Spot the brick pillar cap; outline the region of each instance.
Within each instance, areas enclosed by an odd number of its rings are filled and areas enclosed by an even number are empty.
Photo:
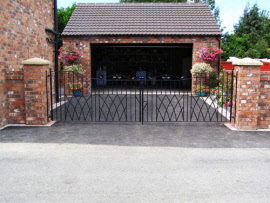
[[[234,60],[232,64],[234,65],[245,66],[262,66],[263,64],[263,63],[257,60],[249,58],[242,58],[244,59],[240,59]]]
[[[33,58],[26,60],[22,61],[22,64],[25,65],[48,65],[52,64],[48,61],[40,58]]]

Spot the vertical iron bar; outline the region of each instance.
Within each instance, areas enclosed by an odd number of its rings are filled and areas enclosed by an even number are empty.
[[[146,85],[147,91],[146,93],[147,101],[146,105],[147,117],[146,121],[149,121],[149,114],[148,109],[148,105],[149,99],[148,101],[149,90],[148,85],[148,81],[146,81]]]
[[[155,121],[159,120],[158,119],[158,102],[157,104],[158,100],[157,98],[158,96],[158,86],[156,86],[156,92],[155,96],[156,100],[156,105],[154,106],[156,106],[155,110],[156,116],[156,120]],[[158,81],[157,80],[157,82],[158,82]]]
[[[234,84],[233,86],[234,78],[234,68],[232,69],[231,80],[231,97],[230,112],[230,123],[232,120],[232,110],[233,104],[234,90]]]
[[[217,122],[219,119],[218,120],[219,117],[219,113],[218,108],[219,110],[218,100],[220,96],[220,91],[221,77],[221,71],[219,71],[218,74],[218,90],[217,97],[218,97],[216,101],[217,103],[217,109],[216,114]]]
[[[151,109],[151,121],[153,121],[153,114],[154,108],[153,110],[154,100],[154,90],[152,86],[151,93],[151,98],[152,102]],[[156,85],[153,81],[153,84],[151,80],[151,87],[152,85],[152,84],[156,86]]]
[[[187,113],[186,118],[187,120],[185,121],[188,121],[189,107],[189,91],[191,91],[191,95],[192,93],[192,77],[193,77],[192,75],[190,79],[191,87],[190,86],[191,90],[189,90],[188,85],[188,84],[187,80],[185,84],[184,82],[186,90],[187,102],[186,100],[187,104],[187,109],[186,107],[187,111],[186,110]],[[185,108],[185,102],[184,104],[185,100],[183,100],[183,104]]]
[[[222,100],[221,113],[221,121],[223,121],[223,107],[224,97],[225,95],[226,97],[226,93],[224,96],[224,86],[225,74],[226,73],[223,69],[223,76],[222,89]]]
[[[142,117],[141,119],[142,115],[142,90],[141,81],[139,81],[140,90],[139,103],[139,121],[142,122]]]
[[[144,94],[143,96],[144,92],[144,88],[143,81],[141,81],[141,106],[140,104],[141,108],[141,121],[143,126],[143,121],[144,111],[144,107],[143,109],[144,103],[143,105],[144,101],[143,102],[144,98]]]
[[[228,97],[229,93],[229,79],[228,81],[229,77],[229,72],[226,72],[227,81],[226,84],[226,106],[225,111],[226,109],[226,119],[225,119],[227,122],[228,110],[227,112],[228,108],[227,103],[228,103],[228,99],[229,95]]]
[[[84,78],[83,80],[84,76],[85,75],[81,74],[82,84],[82,97],[84,94]]]
[[[129,101],[130,105],[130,112],[129,110],[130,116],[130,121],[132,121],[132,111],[133,113],[132,108],[132,91],[131,93],[132,89],[132,88],[130,88],[129,95],[130,103]],[[134,100],[136,103],[136,95],[135,97],[136,93],[135,91],[134,96]],[[129,80],[128,78],[128,82],[130,82],[130,84],[128,84],[132,86],[131,87],[133,86],[132,82],[130,81]],[[135,112],[134,113],[135,115]]]
[[[126,102],[125,111],[125,117],[127,122],[128,120],[128,91],[127,93],[128,89],[128,85],[126,80],[125,83],[126,84],[125,87],[126,91],[125,92],[125,96],[126,100],[125,98]]]
[[[142,93],[141,108],[141,116],[142,126],[144,123],[144,86],[142,83]]]
[[[52,84],[52,71],[50,67],[50,89],[51,89],[50,93],[51,107],[51,116],[52,122],[54,120],[53,109],[53,93],[52,89],[53,91]]]
[[[97,109],[96,111],[97,107],[97,101],[96,97],[97,93],[97,87],[95,87],[95,93],[94,91],[95,95],[94,93],[95,97],[95,121],[97,121]],[[94,82],[92,83],[95,84],[96,83],[96,79],[93,78]],[[92,89],[92,91],[93,91],[93,90]]]
[[[61,91],[62,87],[62,84],[61,79],[62,78],[58,79],[58,83],[60,84],[58,88],[59,88],[59,99],[60,105],[59,103],[60,107],[60,111],[59,109],[60,113],[60,119],[62,122],[62,104],[61,106],[62,100],[62,89]],[[61,77],[61,72],[60,75]]]
[[[67,89],[66,91],[66,84],[67,86],[66,81],[68,81],[69,77],[69,73],[68,72],[64,72],[63,71],[64,75],[63,79],[64,81],[64,99],[67,100],[67,102],[65,102],[64,109],[65,114],[64,112],[65,120],[67,119],[67,106],[68,99],[66,93]],[[67,77],[66,74],[66,73],[67,73]]]
[[[57,121],[58,119],[58,107],[57,109],[58,105],[57,103],[59,102],[59,94],[58,90],[55,90],[55,95],[56,93],[55,98],[56,98],[55,101],[55,106],[56,104],[55,109],[55,113],[56,111],[55,117]],[[55,70],[54,73],[55,74],[54,77],[54,83],[56,83],[58,80],[58,72],[57,74]],[[56,87],[57,85],[57,88],[59,88],[58,85],[54,84],[56,85],[53,85]]]
[[[237,104],[236,106],[237,98],[237,94],[238,86],[237,88],[238,84],[238,69],[236,72],[236,78],[235,93],[235,100],[234,104],[235,108],[235,112],[233,113],[235,113],[234,118],[234,124],[236,120],[236,114],[237,106],[236,108]]]
[[[106,95],[105,90],[104,88],[103,90],[103,94],[104,95],[101,95],[101,90],[100,88],[99,90],[97,86],[98,93],[98,107],[99,111],[98,112],[99,116],[98,120],[100,123],[101,119],[101,113],[100,102],[101,96],[103,96],[104,96],[105,93]],[[97,77],[96,80],[98,80]],[[106,116],[105,119],[106,121]],[[105,100],[104,102],[106,102]],[[109,112],[109,109],[108,110]]]
[[[49,108],[48,93],[48,73],[46,70],[46,102],[47,114],[47,118],[50,118],[49,113]]]
[[[137,94],[139,94],[138,89],[139,91],[138,86],[138,84],[136,80],[132,81],[135,91],[135,96],[134,94],[135,99],[134,99],[135,113],[135,121],[137,121],[137,103],[138,99],[137,98]]]

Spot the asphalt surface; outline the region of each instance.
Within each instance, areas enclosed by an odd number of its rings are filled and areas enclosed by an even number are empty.
[[[270,132],[239,132],[231,131],[219,123],[193,123],[161,124],[155,123],[142,126],[138,124],[126,123],[119,124],[59,123],[51,127],[11,127],[0,131],[0,202],[137,202],[254,202],[269,202],[270,196]]]
[[[211,122],[205,123],[198,122],[184,123],[150,123],[142,125],[138,123],[91,123],[61,122],[49,127],[10,127],[0,131],[0,143],[66,143],[81,144],[104,145],[127,146],[173,147],[196,148],[270,148],[270,132],[242,132],[232,131],[220,123]]]

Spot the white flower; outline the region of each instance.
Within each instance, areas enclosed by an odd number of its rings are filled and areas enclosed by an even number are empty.
[[[191,70],[191,74],[194,75],[198,75],[211,72],[213,71],[212,67],[208,64],[204,63],[197,63],[193,65]]]
[[[65,70],[68,71],[76,73],[83,74],[84,72],[83,68],[81,64],[77,65],[65,66]]]

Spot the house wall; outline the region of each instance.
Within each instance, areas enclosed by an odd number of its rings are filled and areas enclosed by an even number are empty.
[[[158,44],[158,43],[165,44],[173,43],[174,44],[178,43],[185,44],[193,44],[193,52],[192,56],[193,60],[192,62],[193,64],[201,61],[199,57],[199,49],[206,48],[210,45],[214,47],[218,47],[220,38],[215,37],[211,37],[201,36],[203,37],[195,36],[87,36],[63,36],[63,42],[64,46],[69,45],[76,48],[83,53],[82,57],[81,62],[86,72],[84,73],[88,76],[91,76],[91,44],[98,44],[102,43],[107,44],[133,43],[139,44],[146,43],[144,44],[150,43],[149,44],[153,43]],[[211,66],[217,70],[218,62],[217,62]],[[78,45],[76,45],[76,41]]]
[[[9,123],[7,118],[17,112],[13,106],[8,107],[7,96],[7,87],[6,83],[12,83],[14,82],[5,80],[5,73],[12,71],[19,71],[22,66],[21,63],[24,60],[35,57],[42,58],[47,60],[53,62],[53,54],[54,44],[47,42],[46,37],[54,38],[51,34],[45,32],[45,27],[52,29],[54,28],[54,0],[1,0],[0,13],[0,59],[0,113],[0,127]],[[11,97],[11,91],[8,97]]]

